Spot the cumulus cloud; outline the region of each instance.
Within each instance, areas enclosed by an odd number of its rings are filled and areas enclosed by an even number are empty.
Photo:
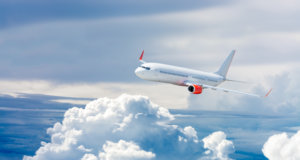
[[[264,145],[262,151],[267,158],[271,160],[284,160],[282,159],[293,160],[300,159],[300,145],[299,147],[300,141],[300,131],[298,131],[298,132],[290,137],[290,139],[287,133],[276,134],[270,137]]]
[[[85,108],[79,108],[75,107],[66,111],[62,123],[58,122],[51,128],[46,131],[51,137],[51,142],[42,142],[40,147],[36,152],[34,156],[24,156],[24,159],[29,160],[40,159],[38,160],[51,159],[120,159],[120,157],[131,159],[150,159],[155,157],[155,159],[164,159],[168,158],[175,159],[180,159],[184,158],[195,159],[202,155],[203,148],[198,139],[196,130],[191,126],[182,127],[168,124],[175,118],[167,109],[152,103],[147,97],[141,96],[132,96],[124,94],[115,99],[103,98],[98,99],[87,104]],[[185,141],[179,141],[180,136]]]
[[[148,152],[141,150],[139,146],[132,142],[128,142],[121,140],[117,143],[114,143],[109,141],[104,144],[103,147],[104,152],[100,152],[99,155],[100,159],[103,160],[134,160],[151,159],[155,157],[155,154],[151,153],[153,152]]]
[[[198,138],[196,130],[191,126],[188,126],[186,127],[182,130],[180,131],[185,135],[186,135],[187,138],[182,138],[184,137],[179,136],[179,141],[182,141],[187,142],[189,138],[190,139],[191,139],[196,143],[198,143]]]
[[[207,149],[205,153],[205,154],[209,156],[203,157],[203,159],[215,159],[226,160],[231,159],[227,156],[235,151],[234,146],[232,142],[226,139],[226,135],[224,132],[218,131],[219,132],[215,132],[210,135],[206,137],[202,140],[204,143],[204,148]]]
[[[80,159],[83,160],[98,160],[98,159],[95,155],[91,154],[86,154]]]

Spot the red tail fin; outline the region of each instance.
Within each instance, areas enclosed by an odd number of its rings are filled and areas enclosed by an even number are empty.
[[[143,50],[141,55],[139,59],[141,61],[143,59],[144,51],[145,50]]]

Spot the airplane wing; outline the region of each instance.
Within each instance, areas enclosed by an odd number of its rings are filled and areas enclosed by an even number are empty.
[[[269,95],[272,90],[271,88],[267,93],[268,94],[262,95],[264,96],[250,93],[247,93],[239,91],[227,89],[219,87],[217,87],[206,85],[202,85],[204,89],[205,88],[209,88],[213,90],[218,90],[226,92],[229,92],[241,94],[252,96],[258,97],[260,98],[267,97]]]
[[[197,84],[195,85],[199,85],[203,87],[204,89],[207,88],[214,90],[217,90],[225,92],[230,92],[234,93],[247,95],[261,98],[266,97],[269,95],[272,90],[271,88],[266,94],[262,96],[262,95],[253,94],[251,93],[247,93],[239,91],[227,89],[219,87],[212,86],[203,84]],[[193,85],[196,83],[192,83],[188,82],[184,84],[188,85]]]

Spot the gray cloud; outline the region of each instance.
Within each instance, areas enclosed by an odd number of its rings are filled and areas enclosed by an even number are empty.
[[[290,3],[278,1],[272,1],[272,6],[267,3],[258,1],[242,2],[235,1],[229,4],[215,5],[190,11],[159,12],[143,15],[135,14],[128,16],[120,16],[101,18],[85,19],[53,20],[5,29],[0,32],[1,57],[0,62],[0,78],[25,79],[47,79],[57,81],[87,81],[91,82],[100,81],[138,81],[132,71],[138,64],[137,59],[138,55],[137,48],[142,48],[146,50],[145,59],[149,61],[156,61],[210,71],[216,70],[224,58],[231,49],[238,49],[238,54],[233,65],[252,67],[258,64],[265,68],[269,65],[290,65],[299,61],[299,23],[293,19],[297,19],[298,5],[286,5]]]
[[[122,1],[103,1],[85,0],[87,1],[71,0],[62,1],[54,0],[47,0],[43,1],[29,0],[25,2],[21,0],[15,0],[9,1],[1,0],[0,3],[1,7],[0,14],[0,28],[14,27],[15,26],[22,25],[30,23],[43,22],[51,20],[76,19],[95,18],[117,17],[119,16],[144,15],[156,13],[160,13],[185,10],[196,9],[213,5],[220,5],[220,2],[208,0],[201,1],[189,0],[188,2],[174,1],[163,1],[154,0],[150,2],[132,0]]]

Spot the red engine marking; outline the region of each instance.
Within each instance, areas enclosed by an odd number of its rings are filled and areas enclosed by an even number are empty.
[[[194,94],[201,94],[203,89],[202,86],[198,85],[193,85],[194,89],[193,95]]]

